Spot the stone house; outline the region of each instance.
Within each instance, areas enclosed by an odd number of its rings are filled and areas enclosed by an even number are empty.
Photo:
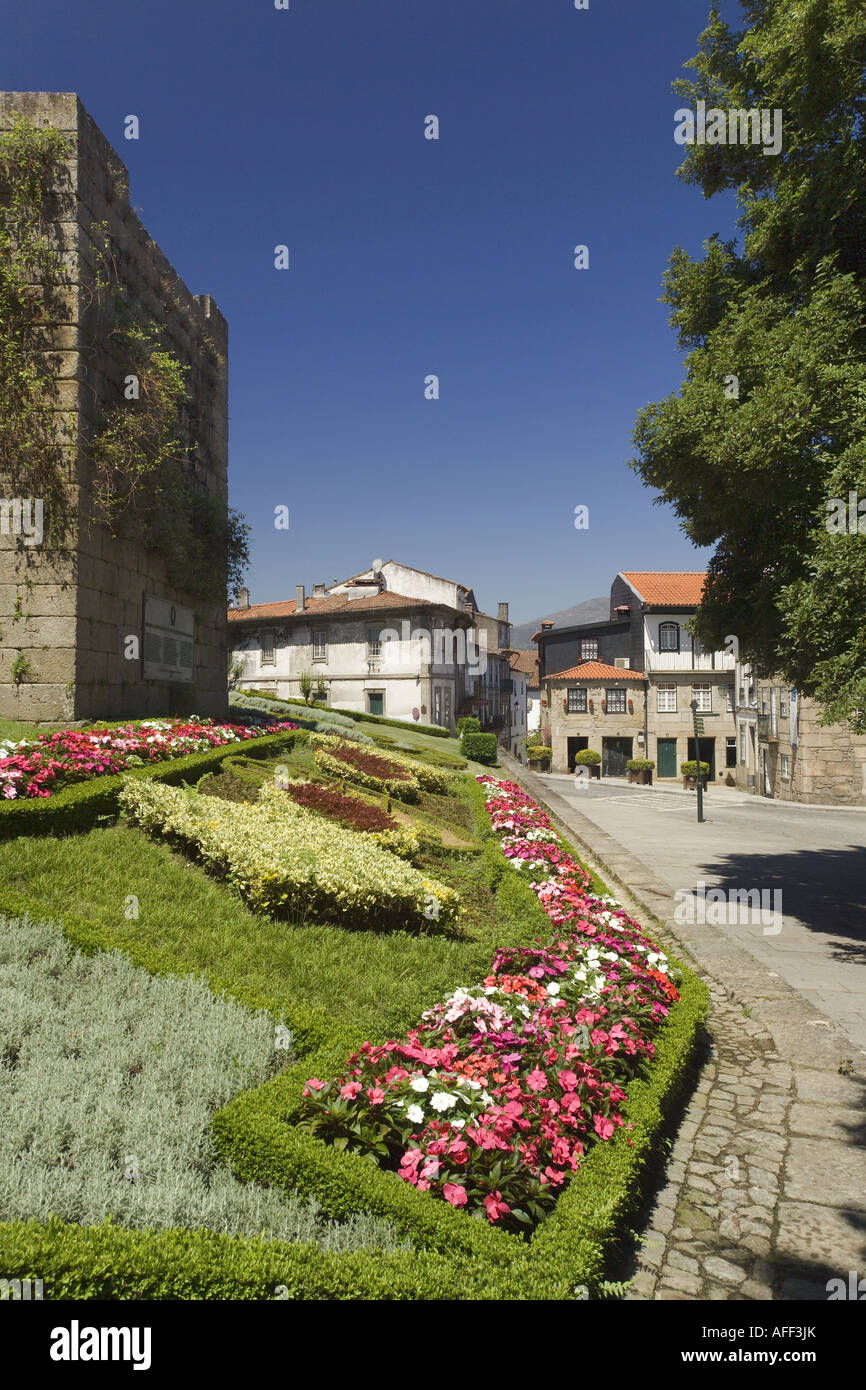
[[[142,543],[134,529],[117,537],[95,519],[88,446],[106,412],[122,403],[130,366],[112,331],[114,324],[94,293],[94,266],[103,227],[120,297],[134,322],[155,325],[168,349],[187,369],[187,397],[179,430],[186,474],[197,493],[214,495],[218,508],[227,509],[227,324],[210,295],[192,295],[130,207],[127,168],[73,93],[0,93],[0,128],[8,129],[19,116],[60,130],[70,145],[58,185],[56,216],[45,236],[63,255],[64,273],[58,321],[50,329],[54,377],[51,404],[65,433],[63,490],[68,529],[62,548],[23,542],[15,513],[44,499],[22,499],[9,483],[15,460],[0,458],[0,716],[37,721],[84,720],[172,713],[225,714],[227,630],[220,555],[208,572],[216,579],[210,598],[189,592],[173,581],[162,553]]]
[[[854,735],[848,727],[838,723],[824,727],[819,722],[821,706],[776,676],[763,679],[749,663],[736,664],[735,713],[737,732],[736,784],[742,789],[774,799],[816,804],[866,805],[866,735]]]
[[[479,612],[471,588],[392,561],[374,562],[370,569],[328,586],[316,583],[310,597],[299,584],[294,600],[250,606],[248,592],[242,589],[237,607],[228,611],[233,653],[245,662],[239,687],[265,689],[287,699],[301,696],[300,677],[308,673],[330,705],[454,729],[460,713],[477,709],[483,726],[510,730],[510,669],[505,655],[510,629],[504,604],[495,619]]]
[[[576,753],[587,747],[602,755],[602,776],[623,776],[630,758],[648,758],[656,763],[655,780],[679,779],[681,762],[698,757],[710,764],[710,779],[734,782],[733,658],[728,652],[705,652],[687,630],[703,592],[704,574],[692,572],[620,572],[611,587],[609,620],[560,629],[545,621],[534,636],[538,646],[542,697],[542,734],[553,750],[552,771],[573,771]],[[695,742],[691,701],[695,699],[705,731]]]

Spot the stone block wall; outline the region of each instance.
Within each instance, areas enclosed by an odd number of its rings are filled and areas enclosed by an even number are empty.
[[[197,446],[193,459],[196,482],[227,504],[227,324],[209,295],[192,296],[129,205],[128,171],[74,93],[1,93],[0,128],[9,125],[17,113],[61,129],[72,144],[66,172],[71,196],[54,230],[71,282],[62,297],[67,321],[55,325],[57,407],[71,422],[70,498],[74,517],[69,558],[62,559],[40,546],[24,557],[14,538],[0,535],[0,716],[39,720],[114,718],[167,712],[225,715],[227,630],[224,602],[185,593],[169,582],[162,555],[137,541],[133,532],[118,539],[92,520],[86,447],[105,412],[123,401],[124,379],[131,369],[111,331],[113,320],[90,286],[101,226],[105,229],[124,301],[136,321],[157,324],[169,349],[188,367],[184,444]],[[142,634],[144,594],[148,593],[194,610],[196,668],[194,683],[145,682],[140,662],[125,659],[125,638]],[[15,664],[23,659],[28,669],[24,680],[14,680]]]

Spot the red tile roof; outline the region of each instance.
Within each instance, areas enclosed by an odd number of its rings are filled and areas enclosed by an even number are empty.
[[[692,607],[701,604],[706,578],[706,572],[622,572],[622,576],[645,603],[673,607]]]
[[[532,682],[538,683],[538,655],[536,650],[517,649],[510,658],[510,669],[522,672],[528,676]]]
[[[567,670],[546,675],[545,679],[599,679],[644,680],[644,673],[633,669],[614,666],[598,661],[585,661]]]
[[[296,600],[254,605],[243,609],[229,609],[227,616],[229,621],[276,619],[298,616],[304,616],[308,613],[312,616],[331,614],[348,610],[366,613],[373,611],[386,611],[396,609],[425,609],[440,606],[429,601],[412,598],[389,591],[360,598],[352,598],[346,594],[329,595],[325,597],[307,597],[302,612],[298,613]]]

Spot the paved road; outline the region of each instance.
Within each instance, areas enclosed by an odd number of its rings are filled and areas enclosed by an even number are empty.
[[[723,891],[765,890],[767,911],[763,918],[755,906],[706,904],[707,920],[722,918],[717,927],[792,987],[824,1015],[838,1023],[858,1050],[866,1054],[866,814],[801,807],[714,789],[704,797],[706,822],[696,823],[696,795],[677,790],[598,781],[576,785],[572,777],[552,773],[542,780],[570,806],[604,830],[670,887],[673,903],[700,913],[700,899],[674,895],[698,894],[700,882]],[[773,920],[772,909],[777,902],[782,918]]]

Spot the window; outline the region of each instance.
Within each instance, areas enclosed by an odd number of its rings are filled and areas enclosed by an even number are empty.
[[[675,622],[664,622],[659,625],[659,650],[663,652],[680,652],[680,631],[679,624]]]
[[[443,716],[442,723],[447,728],[451,728],[452,716],[452,692],[450,687],[445,687],[443,694]]]
[[[580,661],[598,660],[599,651],[598,638],[586,638],[580,640]]]
[[[657,711],[660,713],[676,713],[677,709],[677,687],[675,683],[664,683],[657,686]]]
[[[693,635],[691,639],[693,658],[696,665],[697,658],[704,654],[704,649],[698,638]]]
[[[434,688],[434,696],[433,719],[434,724],[438,725],[442,725],[442,689],[438,686]]]
[[[576,688],[568,688],[567,695],[567,713],[586,712],[587,708],[587,692],[585,688],[578,687]]]
[[[737,751],[736,746],[736,738],[732,736],[726,736],[725,761],[726,768],[732,768],[736,766]]]
[[[381,655],[381,633],[376,629],[370,629],[367,634],[367,655],[368,659],[378,659]]]
[[[606,690],[606,706],[608,714],[622,713],[626,713],[626,690],[623,688],[611,688]]]
[[[261,665],[271,665],[275,664],[275,643],[273,633],[267,633],[262,636],[261,647]]]
[[[738,703],[740,707],[745,706],[745,686],[740,684],[739,691],[739,698]]]
[[[788,693],[785,688],[781,688],[779,692],[779,713],[782,718],[787,717],[788,713]]]
[[[692,697],[697,703],[697,713],[710,712],[712,708],[711,687],[709,683],[701,683],[692,685]]]
[[[725,690],[725,710],[728,714],[733,712],[733,696],[734,688],[732,685],[728,685]]]
[[[760,690],[760,711],[762,716],[767,716],[768,712],[768,692],[766,688]]]
[[[782,779],[786,781],[790,780],[790,759],[788,754],[784,753],[780,755],[780,770]]]
[[[739,727],[740,745],[740,762],[744,765],[746,762],[747,751],[746,740],[746,725],[741,722]]]
[[[322,660],[326,659],[327,653],[327,634],[326,630],[315,630],[313,634],[313,660]]]

